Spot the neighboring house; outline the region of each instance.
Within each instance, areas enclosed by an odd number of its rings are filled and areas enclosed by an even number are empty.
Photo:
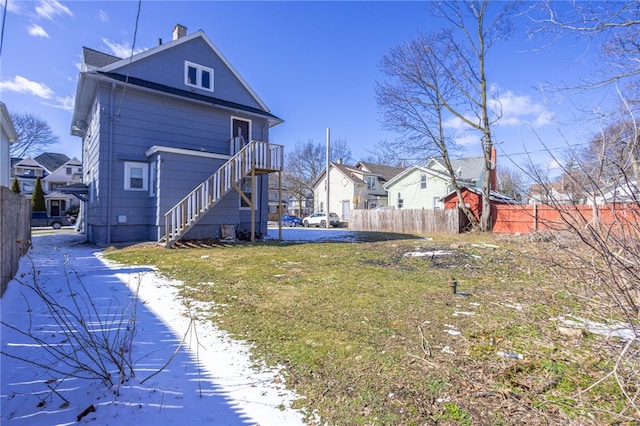
[[[535,183],[530,186],[528,194],[528,204],[584,204],[585,196],[581,193],[575,193],[572,191],[573,185],[567,185],[560,181],[559,182],[547,183],[543,184],[539,183]]]
[[[268,173],[282,171],[283,148],[269,143],[269,129],[283,121],[270,112],[266,105],[201,30],[188,35],[186,27],[175,25],[173,40],[127,58],[119,58],[84,47],[71,127],[72,134],[83,138],[83,186],[76,189],[77,195],[87,199],[83,208],[87,240],[99,244],[156,240],[170,246],[179,239],[216,238],[231,227],[244,234],[266,234],[268,213]]]
[[[342,222],[348,222],[351,209],[371,209],[383,206],[387,206],[388,202],[387,192],[384,188],[384,184],[404,169],[359,161],[355,166],[349,166],[338,162],[329,162],[329,213],[336,213]],[[314,212],[325,211],[327,199],[326,170],[325,168],[312,183],[314,199]]]
[[[62,193],[60,189],[81,181],[82,171],[82,163],[75,158],[69,159],[67,155],[56,153],[43,153],[34,158],[15,159],[12,168],[12,176],[16,178],[23,196],[30,198],[33,192],[36,180],[40,178],[48,213],[51,217],[65,215],[67,210],[79,205],[79,199],[69,194]]]
[[[4,103],[0,102],[0,165],[0,186],[10,187],[11,183],[11,164],[10,147],[12,143],[17,141],[17,135],[9,113]]]
[[[301,217],[307,216],[311,214],[313,210],[312,202],[306,199],[303,199],[300,201],[294,198],[289,198],[288,214]]]
[[[601,205],[620,203],[640,203],[640,187],[636,180],[631,181],[621,182],[614,186],[604,191],[596,196],[596,204]]]
[[[423,165],[418,165],[410,167],[399,174],[385,184],[389,199],[389,206],[399,209],[439,209],[444,207],[443,198],[449,194],[453,189],[451,182],[451,177],[441,159],[431,158]],[[484,157],[470,157],[469,158],[453,159],[451,163],[456,173],[457,182],[460,187],[482,187],[482,180],[484,173]],[[492,184],[495,188],[495,176]]]

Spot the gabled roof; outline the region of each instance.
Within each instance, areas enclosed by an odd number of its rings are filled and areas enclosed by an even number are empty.
[[[205,34],[201,29],[191,34],[183,36],[145,51],[123,59],[87,48],[83,48],[83,55],[86,62],[83,66],[78,83],[75,106],[71,126],[71,135],[82,136],[86,130],[88,114],[97,83],[101,81],[126,83],[139,87],[189,99],[210,103],[214,106],[247,112],[269,118],[270,124],[275,125],[284,121],[272,114],[267,106]],[[235,103],[199,93],[167,86],[123,74],[131,65],[157,54],[195,40],[200,38],[223,63],[259,106],[259,108]]]
[[[69,157],[64,154],[56,153],[43,153],[33,159],[36,161],[44,168],[50,173],[54,172],[56,170],[64,164],[69,161],[70,161]]]
[[[462,180],[476,182],[481,179],[484,172],[484,159],[481,155],[476,157],[471,157],[455,159],[451,159],[451,164],[458,180]],[[449,173],[447,172],[442,158],[433,157],[425,163],[425,167],[430,168],[434,168],[434,163],[438,165],[442,170],[438,171],[448,177],[449,177]]]
[[[12,120],[11,119],[10,115],[6,106],[3,102],[0,102],[0,123],[3,133],[4,131],[7,135],[10,143],[17,141],[18,137]]]
[[[281,119],[270,113],[260,109],[232,102],[190,91],[176,88],[129,76],[128,79],[125,75],[114,73],[105,73],[97,70],[97,73],[105,76],[110,79],[122,82],[132,85],[186,98],[210,103],[219,106],[236,110],[239,110],[281,121]]]
[[[202,38],[222,61],[226,66],[249,92],[258,103],[266,112],[270,111],[266,104],[260,98],[257,94],[248,84],[220,51],[206,35],[203,30],[199,30],[191,34],[184,36],[134,55],[130,58],[125,58],[102,67],[102,71],[107,72],[111,72],[123,67],[127,67],[131,64],[143,60],[148,57],[191,41],[197,38]]]
[[[101,68],[121,60],[121,58],[108,54],[87,47],[83,47],[83,61],[84,67],[83,71],[96,69]]]
[[[334,168],[344,175],[347,179],[351,180],[355,184],[362,184],[366,183],[357,175],[361,173],[361,171],[352,166],[350,166],[340,163],[330,162],[329,164],[330,168]],[[323,168],[321,172],[316,177],[312,182],[311,186],[315,187],[321,179],[325,176],[326,172],[326,168]]]
[[[31,157],[27,157],[22,159],[18,159],[14,163],[15,157],[12,161],[12,166],[30,167],[37,168],[43,168],[43,166]]]
[[[430,175],[448,182],[450,181],[450,177],[448,173],[440,170],[428,167],[419,165],[415,165],[405,169],[400,173],[395,176],[384,184],[384,188],[387,190],[396,183],[411,174],[415,172],[421,172],[419,173]],[[474,181],[465,180],[458,178],[458,185],[473,185]]]
[[[484,157],[481,156],[477,157],[470,157],[466,158],[452,159],[451,162],[453,169],[457,173],[460,169],[460,174],[456,177],[459,179],[471,181],[475,181],[480,180],[484,172]]]
[[[355,167],[370,174],[378,176],[382,181],[388,181],[405,170],[405,168],[400,167],[396,167],[360,161],[356,165]]]

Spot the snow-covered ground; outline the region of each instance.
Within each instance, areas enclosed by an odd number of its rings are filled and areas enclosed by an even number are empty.
[[[107,262],[102,258],[100,249],[85,243],[82,235],[58,233],[54,235],[33,236],[33,249],[21,261],[20,270],[1,299],[1,390],[0,421],[1,425],[67,425],[81,423],[100,425],[260,425],[304,425],[304,413],[290,407],[297,395],[285,389],[282,377],[277,370],[257,366],[249,359],[249,345],[232,339],[209,321],[197,318],[198,308],[186,306],[178,295],[179,282],[166,280],[151,267],[128,267]],[[78,330],[64,330],[39,297],[25,285],[36,283],[62,306],[72,307],[75,293],[83,317],[81,322],[94,336],[113,335],[127,325],[135,306],[135,336],[130,347],[125,344],[122,351],[131,358],[135,375],[119,386],[108,386],[99,380],[75,378],[66,373],[74,370],[51,353],[56,350],[70,351]],[[319,239],[349,237],[349,232],[342,230],[322,230],[284,229],[284,240]],[[269,231],[270,237],[277,238],[279,232],[276,228]],[[91,298],[82,296],[85,288]],[[119,372],[112,370],[113,378],[117,377]]]

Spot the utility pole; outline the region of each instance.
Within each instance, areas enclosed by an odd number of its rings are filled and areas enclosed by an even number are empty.
[[[329,177],[330,157],[330,128],[326,128],[326,171],[325,175],[326,181],[326,201],[325,208],[326,218],[325,223],[326,229],[330,229],[330,181]]]

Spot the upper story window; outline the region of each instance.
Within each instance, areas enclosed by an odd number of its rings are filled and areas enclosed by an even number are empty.
[[[365,180],[367,188],[367,190],[374,190],[376,189],[377,179],[375,176],[365,176]]]
[[[420,176],[420,189],[426,189],[427,187],[427,176],[428,175],[424,174]]]
[[[185,83],[187,86],[194,87],[213,92],[214,90],[214,69],[187,61],[185,61]]]
[[[66,173],[67,175],[71,175],[72,173],[72,167],[66,167]]]

